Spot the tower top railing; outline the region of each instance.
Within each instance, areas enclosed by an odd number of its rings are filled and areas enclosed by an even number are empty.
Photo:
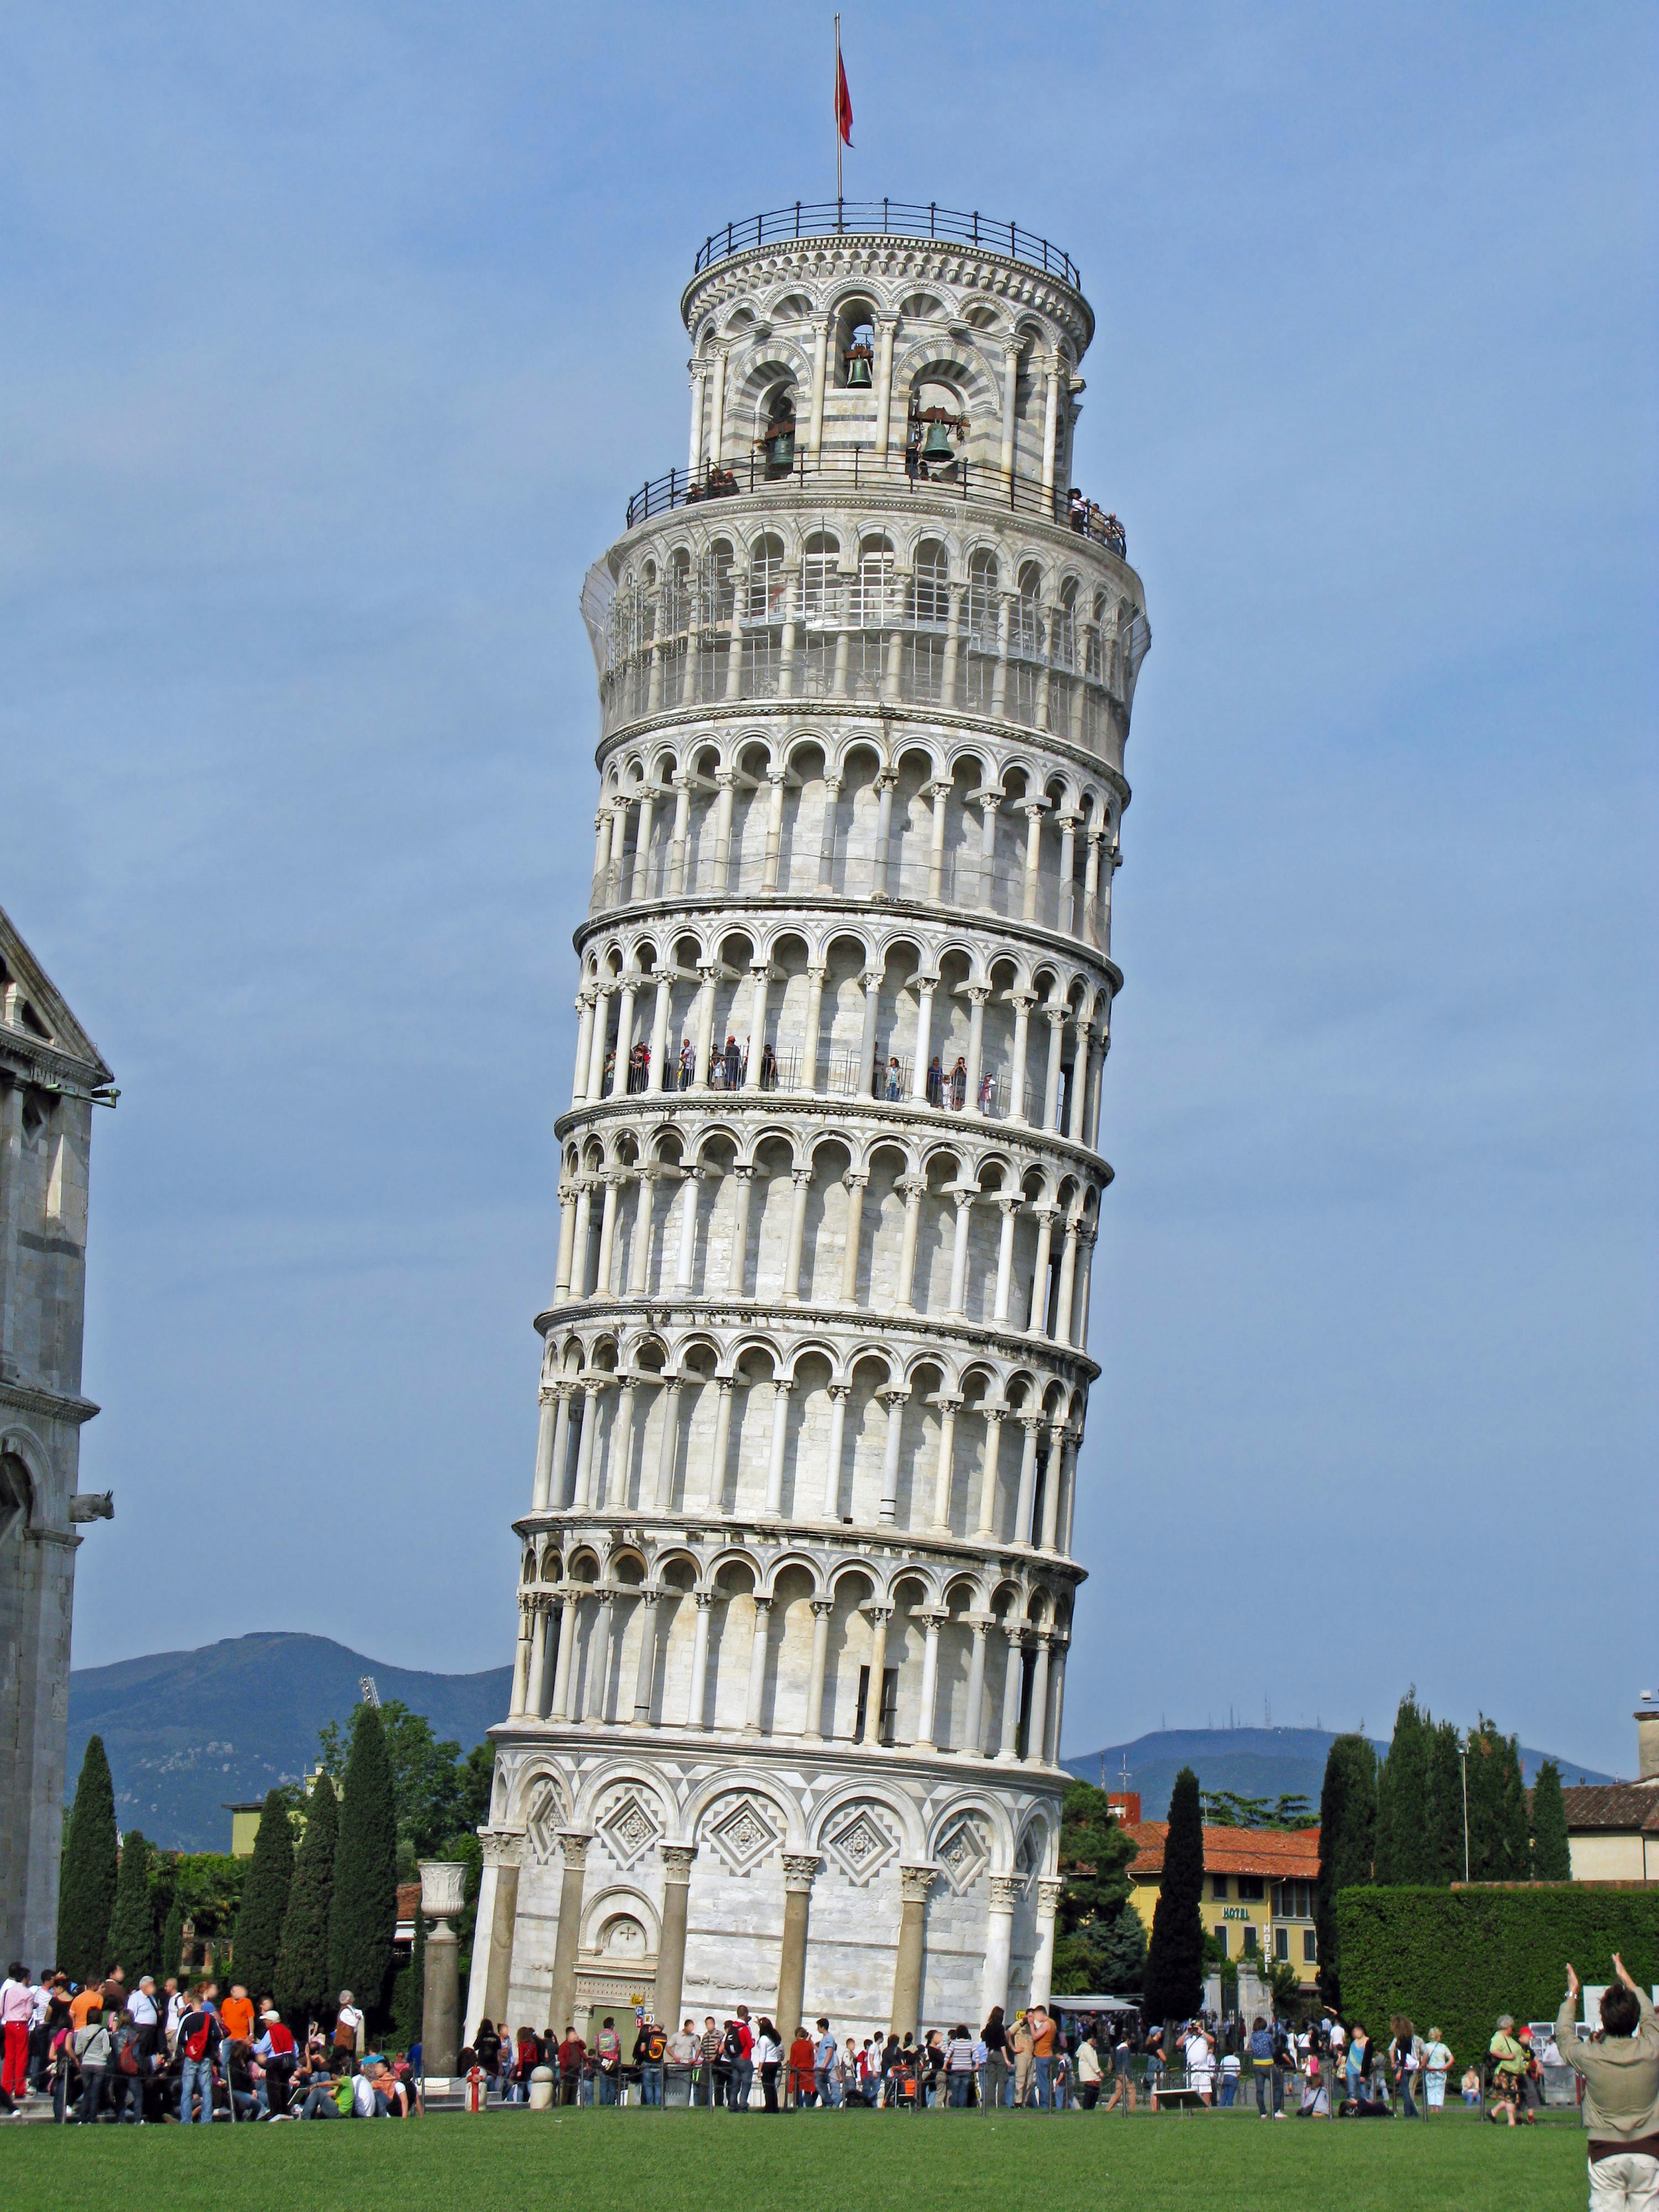
[[[1081,292],[1080,272],[1067,253],[1045,239],[1007,220],[942,208],[934,204],[914,204],[884,198],[881,202],[803,204],[763,213],[730,224],[709,235],[696,255],[694,276],[736,253],[768,244],[800,238],[840,235],[896,235],[972,246],[1035,266]]]

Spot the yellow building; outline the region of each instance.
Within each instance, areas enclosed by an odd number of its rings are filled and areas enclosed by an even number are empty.
[[[264,1800],[239,1803],[226,1803],[222,1808],[232,1814],[230,1856],[250,1857],[253,1852],[264,1808]],[[304,1830],[304,1813],[296,1808],[290,1811],[296,1847]],[[307,1796],[324,1770],[320,1764],[303,1779]],[[335,1782],[337,1798],[343,1799],[341,1784]]]
[[[1318,1827],[1289,1831],[1206,1826],[1202,1830],[1205,1873],[1201,1912],[1205,1926],[1231,1960],[1267,1960],[1291,1966],[1304,1985],[1314,1983],[1318,1966],[1313,1912],[1318,1869]],[[1132,1899],[1149,1934],[1161,1886],[1168,1823],[1140,1822],[1127,1825],[1126,1831],[1139,1848],[1130,1870]]]

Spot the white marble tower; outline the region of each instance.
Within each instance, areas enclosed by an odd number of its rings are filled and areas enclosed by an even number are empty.
[[[1097,1139],[1113,994],[1110,919],[1131,699],[1149,630],[1118,526],[1073,495],[1071,450],[1092,315],[1066,256],[1008,223],[900,207],[786,210],[711,239],[681,301],[692,345],[690,467],[643,486],[582,597],[599,670],[603,730],[592,902],[580,931],[574,1097],[561,1122],[562,1233],[544,1336],[539,1445],[523,1543],[513,1709],[501,1724],[467,2016],[565,2026],[641,1995],[669,2021],[749,2003],[784,2030],[827,2012],[842,2033],[982,2018],[988,2005],[1047,1993],[1055,1917],[1060,1710],[1078,1568],[1069,1549],[1087,1390],[1090,1266],[1107,1168]]]

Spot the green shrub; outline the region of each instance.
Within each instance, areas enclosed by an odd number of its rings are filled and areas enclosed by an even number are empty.
[[[1510,2012],[1517,2021],[1553,2019],[1562,2001],[1568,1961],[1588,1983],[1613,1981],[1612,1952],[1619,1951],[1639,1986],[1659,1983],[1659,1893],[1565,1885],[1559,1887],[1345,1888],[1336,1899],[1344,2017],[1382,2041],[1394,2013],[1408,2014],[1420,2033],[1437,2024],[1462,2066],[1486,2051],[1499,2014]]]

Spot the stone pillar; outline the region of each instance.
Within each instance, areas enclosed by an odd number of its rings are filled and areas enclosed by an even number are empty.
[[[886,896],[889,890],[888,879],[893,795],[897,778],[891,771],[882,771],[876,779],[878,798],[874,851],[872,892],[874,896]]]
[[[872,1625],[872,1635],[868,1688],[860,1742],[866,1747],[879,1745],[881,1711],[885,1667],[887,1626],[893,1607],[878,1604],[866,1608]]]
[[[821,1863],[817,1855],[784,1854],[783,1861],[785,1891],[785,1911],[781,1948],[775,2023],[787,2049],[797,2027],[802,2024],[806,1948],[811,1885]]]
[[[1045,1631],[1037,1634],[1024,1763],[1038,1765],[1045,1764],[1043,1755],[1048,1705],[1048,1681],[1051,1640],[1050,1633]]]
[[[896,323],[892,315],[880,317],[878,327],[878,362],[876,380],[876,427],[875,452],[878,461],[885,462],[889,449],[890,423],[893,355]],[[784,2029],[780,2020],[780,2032],[786,2034],[793,2031]]]
[[[592,1466],[599,1418],[599,1401],[603,1383],[596,1378],[581,1382],[582,1407],[579,1433],[573,1508],[585,1510],[590,1503]]]
[[[919,1718],[915,1742],[917,1747],[929,1750],[934,1747],[935,1711],[937,1702],[939,1643],[940,1626],[950,1617],[943,1608],[933,1607],[917,1613],[925,1627],[925,1643],[919,1701]]]
[[[1031,1208],[1039,1225],[1033,1268],[1030,1307],[1026,1325],[1027,1333],[1040,1337],[1046,1336],[1049,1270],[1053,1224],[1057,1209],[1051,1202],[1039,1203]]]
[[[668,892],[671,896],[678,896],[684,893],[686,855],[688,848],[690,793],[690,777],[685,770],[677,770],[671,778],[676,792],[676,807],[670,855]]]
[[[957,1184],[952,1190],[957,1209],[955,1224],[948,1318],[965,1320],[969,1232],[972,1205],[980,1194],[976,1187]]]
[[[679,1416],[682,1382],[678,1376],[670,1376],[664,1385],[662,1420],[653,1505],[655,1510],[663,1513],[671,1510],[678,1449]]]
[[[736,1164],[732,1170],[737,1185],[727,1289],[730,1297],[740,1298],[746,1295],[749,1224],[755,1170],[752,1164]],[[750,1063],[753,1064],[752,1045]]]
[[[842,1178],[849,1195],[840,1303],[848,1305],[857,1304],[857,1280],[861,1237],[861,1219],[863,1196],[867,1180],[866,1175],[849,1170]]]
[[[593,1296],[597,1298],[611,1297],[611,1279],[619,1182],[619,1178],[615,1172],[606,1172],[602,1178],[604,1194]]]
[[[1054,1637],[1050,1668],[1048,1705],[1043,1737],[1043,1756],[1045,1765],[1058,1765],[1063,1709],[1065,1673],[1069,1638],[1057,1634]]]
[[[967,994],[969,1003],[969,1033],[966,1062],[967,1091],[965,1109],[977,1115],[981,1112],[979,1099],[983,1064],[983,1023],[984,1009],[989,995],[988,986],[971,986]]]
[[[1035,1502],[1036,1466],[1038,1431],[1044,1425],[1040,1414],[1020,1414],[1018,1419],[1024,1434],[1019,1480],[1012,1540],[1018,1545],[1029,1545],[1032,1539],[1031,1522]]]
[[[712,398],[710,405],[706,459],[711,469],[720,468],[723,457],[724,409],[727,349],[718,346],[714,350]]]
[[[689,474],[695,478],[699,472],[702,458],[702,428],[705,374],[702,368],[695,368],[690,377],[690,420],[689,446]]]
[[[994,1295],[994,1320],[997,1325],[1006,1325],[1012,1292],[1013,1254],[1016,1224],[1021,1204],[1018,1194],[998,1194],[995,1202],[1002,1217],[1000,1236],[998,1265]]]
[[[1005,484],[1012,481],[1015,455],[1017,383],[1020,348],[1017,345],[1005,345],[1003,351],[1003,381],[1002,385],[1000,465]]]
[[[1046,2005],[1051,1992],[1057,1909],[1063,1886],[1059,1877],[1045,1876],[1038,1880],[1037,1948],[1032,1968],[1030,2002]]]
[[[843,781],[837,774],[826,775],[824,805],[821,834],[817,888],[822,891],[832,890],[839,797]],[[823,971],[818,970],[820,988]]]
[[[669,1024],[672,1005],[672,974],[665,969],[658,975],[653,1012],[647,1083],[648,1091],[653,1095],[664,1090]]]
[[[1001,1623],[1008,1647],[998,1747],[994,1755],[997,1763],[1006,1765],[1014,1764],[1018,1755],[1018,1739],[1021,1696],[1024,1640],[1024,1623]]]
[[[856,1088],[859,1097],[866,1099],[872,1096],[880,987],[883,976],[879,969],[865,970],[860,979],[863,994],[863,1012],[859,1068]]]
[[[1059,1115],[1060,1067],[1066,1012],[1063,1006],[1048,1006],[1043,1010],[1050,1026],[1042,1127],[1046,1133],[1059,1133]]]
[[[823,1706],[827,1667],[827,1650],[830,1621],[835,1607],[833,1599],[815,1599],[811,1601],[814,1620],[812,1648],[803,1735],[810,1741],[823,1741]]]
[[[696,1730],[703,1728],[707,1698],[707,1672],[714,1592],[704,1590],[695,1593],[696,1612],[694,1627],[691,1674],[685,1726]]]
[[[1015,1026],[1012,1050],[1011,1088],[1008,1118],[1011,1122],[1025,1123],[1024,1105],[1030,1015],[1035,1002],[1035,994],[1022,991],[1009,994],[1015,1010]]]
[[[573,1230],[573,1246],[568,1293],[572,1300],[580,1302],[586,1297],[588,1245],[592,1178],[584,1174],[577,1179],[575,1214]]]
[[[844,1430],[847,1403],[850,1392],[850,1383],[833,1382],[828,1386],[831,1402],[830,1428],[825,1461],[825,1489],[822,1517],[827,1521],[838,1521],[842,1465],[844,1450]]]
[[[769,1517],[781,1517],[787,1438],[788,1401],[793,1386],[787,1378],[775,1381],[765,1513]]]
[[[655,1588],[647,1586],[641,1589],[637,1609],[641,1622],[641,1634],[633,1704],[632,1719],[635,1726],[650,1726],[656,1643],[657,1610],[660,1592]]]
[[[968,1618],[973,1638],[967,1699],[967,1722],[964,1741],[960,1747],[964,1755],[977,1759],[983,1756],[984,1720],[983,1708],[987,1634],[992,1623],[991,1615],[970,1614]]]
[[[769,791],[768,823],[762,888],[768,892],[776,890],[780,865],[782,823],[787,777],[784,769],[769,770]],[[763,1034],[763,1013],[756,1030],[757,1042]]]
[[[761,1088],[761,1073],[765,1044],[770,975],[769,962],[763,959],[750,963],[751,988],[751,1006],[749,1047],[743,1088],[754,1092]]]
[[[677,2033],[680,2024],[691,1863],[697,1852],[695,1844],[661,1844],[658,1847],[665,1869],[662,1922],[656,1981],[656,2014],[668,2033]]]
[[[933,1526],[941,1532],[949,1532],[951,1498],[953,1483],[954,1435],[956,1416],[963,1403],[961,1398],[941,1394],[935,1401],[939,1414],[940,1426],[939,1454],[936,1466]]]
[[[932,1865],[902,1864],[900,1869],[902,1911],[896,1966],[890,2031],[900,2038],[917,2033],[921,1991],[927,1897],[938,1872]]]
[[[574,1184],[564,1180],[559,1186],[558,1195],[561,1214],[561,1225],[553,1302],[555,1305],[566,1302],[570,1295],[570,1281],[574,1245],[574,1236],[577,1196]]]
[[[561,2039],[574,2020],[576,1967],[579,1950],[586,1852],[592,1832],[560,1830],[563,1868],[547,2024]]]
[[[1063,1347],[1069,1347],[1071,1341],[1078,1251],[1079,1225],[1075,1218],[1066,1222],[1057,1291],[1056,1312],[1054,1340]]]
[[[722,1509],[725,1474],[728,1458],[735,1379],[732,1376],[716,1376],[717,1395],[715,1428],[709,1474],[707,1504],[709,1511],[719,1513]]]
[[[988,2015],[991,2007],[1008,2003],[1013,1912],[1025,1884],[1023,1876],[1004,1874],[990,1875],[986,1948],[981,2002],[981,2014]]]
[[[459,1939],[452,1921],[464,1903],[465,1865],[451,1862],[420,1861],[421,1893],[420,1909],[434,1923],[426,1938],[422,2022],[422,2075],[447,2079],[455,2074],[459,2044]]]
[[[822,966],[807,969],[808,985],[805,1030],[802,1045],[799,1088],[807,1094],[816,1091],[823,991],[826,971]]]
[[[558,1394],[556,1386],[544,1385],[539,1395],[539,1415],[532,1494],[532,1511],[539,1512],[547,1510],[554,1462],[554,1447],[557,1423]]]
[[[810,400],[807,460],[812,466],[817,466],[821,447],[830,327],[827,322],[820,320],[814,332],[814,348]]]
[[[1058,354],[1051,354],[1045,357],[1045,401],[1042,459],[1042,489],[1051,499],[1055,488],[1056,453],[1061,365]]]
[[[585,1097],[586,1077],[591,1052],[594,1006],[593,994],[584,989],[575,1003],[579,1017],[579,1030],[574,1063],[572,1106],[581,1103]]]
[[[922,1107],[927,1103],[927,1066],[931,1045],[933,1001],[939,978],[935,976],[917,976],[918,1019],[910,1092],[911,1103]]]
[[[635,1013],[637,977],[630,971],[625,977],[620,995],[617,1038],[610,1096],[616,1097],[626,1096],[628,1092],[630,1061],[634,1040]]]
[[[618,1405],[607,1455],[606,1502],[612,1511],[627,1506],[636,1382],[631,1375],[624,1375],[619,1385]]]
[[[994,1535],[999,1472],[1000,1431],[1003,1416],[1000,1407],[985,1412],[986,1434],[984,1462],[981,1478],[978,1522],[975,1534],[979,1540],[988,1540]]]
[[[606,1720],[611,1638],[613,1631],[614,1591],[603,1584],[593,1591],[599,1607],[590,1638],[584,1701],[586,1710],[582,1717],[592,1725],[603,1725]]]
[[[878,1519],[884,1526],[891,1526],[896,1521],[903,1410],[911,1393],[905,1388],[890,1388],[878,1392],[887,1412],[887,1428]]]
[[[629,1249],[627,1295],[633,1299],[646,1296],[654,1188],[659,1172],[656,1166],[646,1162],[639,1166],[633,1177],[636,1191]]]
[[[801,1303],[800,1277],[803,1265],[805,1218],[813,1170],[810,1166],[791,1169],[792,1189],[791,1216],[781,1293],[782,1302],[790,1304]]]
[[[1037,799],[1024,802],[1020,809],[1028,821],[1021,917],[1029,923],[1038,920],[1042,819],[1047,806],[1047,801]]]
[[[550,1712],[551,1719],[562,1723],[568,1719],[572,1681],[574,1635],[577,1624],[577,1585],[567,1584],[562,1589],[562,1604]]]
[[[480,2018],[487,2017],[498,2027],[507,2019],[523,1835],[517,1832],[480,1831],[483,1858],[472,1981],[477,2001],[468,2005],[467,2033],[470,2041]]]
[[[922,1178],[912,1176],[902,1177],[897,1186],[904,1199],[905,1211],[895,1309],[901,1313],[914,1311],[914,1273],[919,1230],[920,1206],[926,1187]]]
[[[512,1711],[516,1717],[532,1710],[532,1699],[538,1696],[544,1663],[548,1616],[547,1608],[539,1594],[532,1594],[527,1601],[530,1614],[530,1630],[527,1653],[521,1637],[520,1649],[525,1655],[520,1686],[520,1669],[516,1668]]]
[[[702,1172],[695,1164],[684,1170],[684,1201],[680,1224],[675,1285],[676,1290],[684,1292],[691,1290],[695,1273],[696,1238]]]
[[[1040,1546],[1044,1552],[1052,1552],[1055,1547],[1062,1494],[1066,1435],[1064,1422],[1056,1422],[1050,1427],[1048,1455],[1045,1478],[1041,1524]]]
[[[744,1733],[750,1735],[760,1735],[764,1696],[769,1618],[773,1600],[757,1593],[753,1599],[754,1613],[750,1652]]]

